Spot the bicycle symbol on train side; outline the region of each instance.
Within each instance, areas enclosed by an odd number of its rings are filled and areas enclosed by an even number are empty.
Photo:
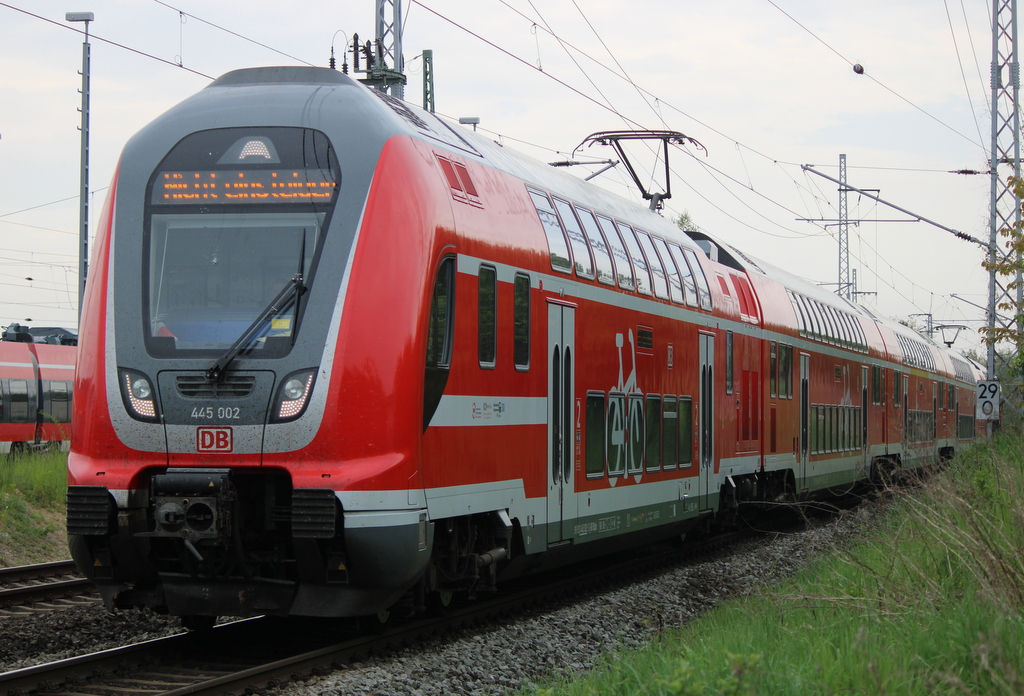
[[[632,328],[627,333],[630,346],[631,368],[628,377],[624,378],[623,351],[624,339],[623,334],[617,333],[615,337],[619,366],[617,383],[609,391],[608,411],[606,417],[606,447],[611,486],[615,486],[618,476],[624,475],[628,472],[636,474],[636,481],[639,482],[643,469],[644,443],[644,398],[636,379],[636,351]]]

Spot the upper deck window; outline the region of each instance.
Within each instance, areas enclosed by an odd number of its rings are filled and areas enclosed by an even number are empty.
[[[692,307],[698,307],[698,298],[696,284],[694,277],[680,246],[674,243],[670,243],[669,247],[671,255],[681,276],[684,292],[684,300],[686,304]]]
[[[551,264],[553,269],[565,273],[572,273],[572,262],[565,233],[547,194],[533,189],[528,189],[538,214],[548,242]]]
[[[631,290],[635,287],[632,267],[628,254],[617,229],[612,221],[606,217],[598,215],[597,218],[608,242],[611,247],[614,258],[618,284],[622,289]]]
[[[590,279],[594,278],[594,272],[593,263],[588,243],[577,220],[571,205],[565,201],[555,198],[554,203],[570,241],[575,262],[575,269],[578,276],[583,278]]]
[[[655,293],[659,298],[665,299],[669,299],[668,287],[665,270],[648,234],[640,230],[636,230],[638,239],[645,254],[649,262],[649,266],[652,272],[652,276]]]
[[[617,226],[622,235],[622,238],[627,248],[635,270],[636,288],[641,293],[648,295],[652,295],[651,284],[651,277],[648,265],[646,261],[631,227],[623,223],[617,223]]]
[[[197,351],[211,355],[229,348],[278,299],[276,311],[268,315],[245,350],[258,357],[278,357],[289,352],[313,278],[320,249],[342,178],[332,146],[323,132],[300,128],[233,128],[197,132],[180,141],[157,167],[148,184],[143,243],[143,299],[147,350],[156,357],[170,357],[180,351]]]
[[[583,208],[576,207],[576,211],[588,238],[596,261],[597,279],[602,283],[615,286],[615,271],[610,250],[602,232],[592,212]]]
[[[687,260],[689,261],[692,272],[697,284],[700,305],[702,309],[710,311],[712,308],[712,299],[709,285],[703,270],[697,257],[696,252],[691,249],[687,248],[683,250]]]

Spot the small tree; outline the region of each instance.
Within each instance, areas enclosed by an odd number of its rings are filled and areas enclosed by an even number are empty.
[[[697,227],[689,213],[689,212],[685,210],[677,216],[674,220],[678,227],[685,232],[697,232]]]
[[[981,332],[987,345],[996,346],[1001,343],[1011,343],[1013,347],[1012,355],[1005,360],[1005,373],[997,363],[997,370],[1010,378],[1004,386],[1013,387],[1019,392],[1024,384],[1024,360],[1020,351],[1024,343],[1024,308],[1014,301],[1006,300],[996,305],[996,310],[1010,314],[1014,318],[1004,326],[982,327]],[[994,263],[987,257],[982,264],[984,268],[1007,278],[1005,285],[1007,295],[1014,295],[1024,284],[1020,279],[1020,275],[1024,269],[1024,219],[1002,229],[999,233],[1005,240],[1005,255],[998,249]],[[1024,178],[1010,177],[1009,184],[1019,202],[1024,198]]]

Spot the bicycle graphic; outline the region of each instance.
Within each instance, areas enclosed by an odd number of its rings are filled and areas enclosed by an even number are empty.
[[[627,472],[635,472],[639,475],[642,471],[644,450],[644,412],[643,394],[636,383],[636,352],[632,329],[627,333],[630,346],[631,367],[629,375],[624,380],[623,349],[624,341],[623,334],[617,333],[615,337],[619,367],[617,384],[610,389],[606,421],[608,464],[611,485],[615,483],[615,476],[623,475]]]

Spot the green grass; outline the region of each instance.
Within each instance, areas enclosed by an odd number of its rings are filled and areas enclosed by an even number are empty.
[[[50,452],[26,454],[12,458],[0,455],[0,566],[10,566],[64,559],[69,557],[64,528],[64,516],[67,474],[66,470],[67,454]]]
[[[26,501],[34,505],[51,510],[64,509],[67,484],[67,454],[58,452],[40,452],[11,457],[0,456],[0,491],[7,492],[19,491]]]
[[[757,596],[733,600],[678,631],[668,632],[647,649],[611,654],[597,671],[572,682],[550,685],[539,694],[591,695],[832,694],[1024,694],[1024,439],[1007,433],[963,456],[919,490],[904,491],[863,541],[850,548],[838,549],[792,579]]]

